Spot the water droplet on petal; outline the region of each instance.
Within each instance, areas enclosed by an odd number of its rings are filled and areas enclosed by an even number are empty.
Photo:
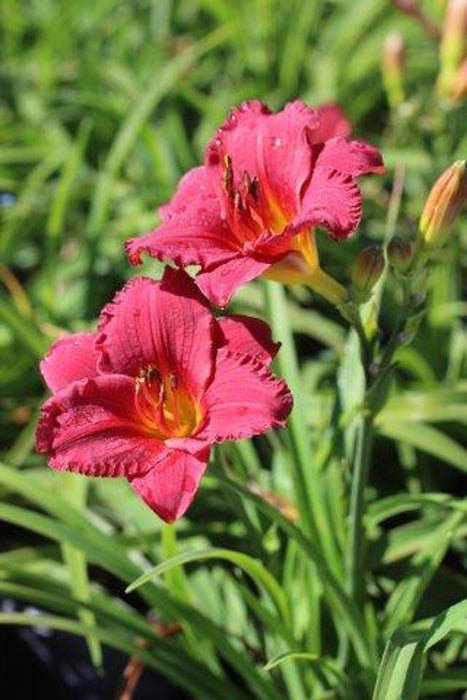
[[[278,137],[272,136],[274,137],[270,137],[270,142],[271,146],[273,149],[281,147],[282,143],[281,139]]]
[[[136,318],[140,317],[141,313],[141,310],[138,308],[137,308],[133,310],[133,314],[135,318]]]

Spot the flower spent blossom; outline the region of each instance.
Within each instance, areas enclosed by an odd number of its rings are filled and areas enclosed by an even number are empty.
[[[130,281],[102,311],[96,333],[75,333],[57,341],[41,363],[42,374],[53,395],[43,406],[37,430],[36,449],[47,454],[49,465],[56,470],[78,472],[89,476],[126,477],[139,496],[165,521],[171,522],[181,517],[192,501],[208,462],[211,444],[246,438],[284,425],[292,405],[292,397],[285,383],[272,375],[268,366],[280,346],[272,342],[269,327],[261,320],[237,315],[218,319],[213,317],[206,300],[187,273],[167,268],[161,281],[139,278]]]
[[[171,201],[159,209],[162,224],[152,233],[127,241],[126,250],[131,264],[140,264],[143,252],[162,260],[170,259],[180,266],[195,264],[202,267],[195,281],[204,293],[214,304],[225,306],[236,289],[241,285],[261,275],[286,283],[324,281],[323,293],[336,303],[341,300],[343,289],[320,269],[313,228],[323,226],[335,240],[346,239],[357,227],[361,218],[362,198],[356,182],[356,177],[368,173],[383,173],[384,169],[380,153],[364,142],[349,140],[350,124],[335,105],[326,105],[315,111],[299,100],[291,103],[275,115],[260,101],[250,101],[233,110],[223,125],[218,129],[207,148],[204,164],[189,171],[182,179]]]

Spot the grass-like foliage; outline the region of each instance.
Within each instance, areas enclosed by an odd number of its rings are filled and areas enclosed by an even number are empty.
[[[420,3],[422,18],[404,14],[387,0],[237,0],[142,0],[118,3],[114,0],[1,0],[0,137],[0,520],[7,525],[0,536],[0,596],[34,605],[41,613],[0,612],[0,624],[45,626],[85,637],[94,665],[102,664],[102,645],[109,645],[157,670],[192,697],[273,700],[458,698],[467,685],[467,635],[466,366],[465,303],[466,220],[460,217],[418,281],[420,294],[406,296],[404,279],[388,265],[370,300],[361,306],[363,320],[356,332],[335,308],[303,287],[258,280],[241,288],[231,309],[267,319],[282,346],[273,367],[294,393],[294,409],[286,429],[247,441],[217,446],[193,508],[175,525],[165,525],[140,501],[124,479],[94,479],[51,471],[33,446],[38,407],[46,395],[37,364],[52,341],[65,332],[94,329],[98,313],[124,281],[137,274],[159,277],[163,265],[148,258],[137,270],[127,265],[122,243],[155,227],[157,206],[170,198],[182,173],[200,163],[206,142],[231,107],[245,99],[260,98],[276,110],[297,97],[312,105],[337,100],[355,126],[353,133],[379,147],[385,160],[387,175],[362,182],[366,205],[359,233],[339,245],[318,230],[321,265],[345,286],[351,283],[352,265],[365,244],[387,244],[395,234],[411,238],[435,177],[467,153],[466,98],[453,99],[437,84],[442,3]],[[401,82],[381,70],[384,41],[395,29],[405,38],[406,54]]]

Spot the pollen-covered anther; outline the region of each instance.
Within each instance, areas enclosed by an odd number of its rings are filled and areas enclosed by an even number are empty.
[[[235,194],[234,185],[234,179],[233,172],[232,159],[229,154],[225,154],[223,160],[223,166],[222,181],[223,187],[226,193],[229,197],[233,198]]]

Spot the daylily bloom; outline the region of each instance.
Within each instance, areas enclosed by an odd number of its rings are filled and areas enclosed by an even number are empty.
[[[206,300],[186,273],[167,268],[161,281],[139,278],[130,281],[103,310],[96,333],[76,333],[57,341],[41,364],[42,374],[53,395],[43,406],[37,432],[36,449],[48,455],[49,465],[59,471],[69,470],[91,476],[126,477],[140,497],[165,521],[171,522],[182,516],[192,501],[207,464],[211,444],[246,438],[283,425],[292,405],[292,397],[285,383],[272,375],[267,367],[280,346],[272,342],[269,327],[260,320],[241,316],[214,319]]]
[[[260,101],[251,101],[233,110],[227,120],[216,133],[207,148],[204,165],[190,170],[183,178],[170,203],[160,208],[161,225],[148,235],[130,240],[125,244],[131,264],[140,264],[142,252],[163,260],[170,259],[180,266],[196,264],[202,268],[196,279],[198,286],[213,303],[224,307],[239,286],[261,275],[287,283],[306,282],[336,304],[344,299],[345,290],[320,269],[313,227],[323,227],[336,239],[345,239],[357,228],[361,217],[362,198],[355,181],[357,176],[367,173],[382,173],[384,169],[380,153],[365,143],[346,139],[350,125],[336,107],[326,105],[321,110],[313,110],[300,101],[291,102],[279,113],[273,114]]]

